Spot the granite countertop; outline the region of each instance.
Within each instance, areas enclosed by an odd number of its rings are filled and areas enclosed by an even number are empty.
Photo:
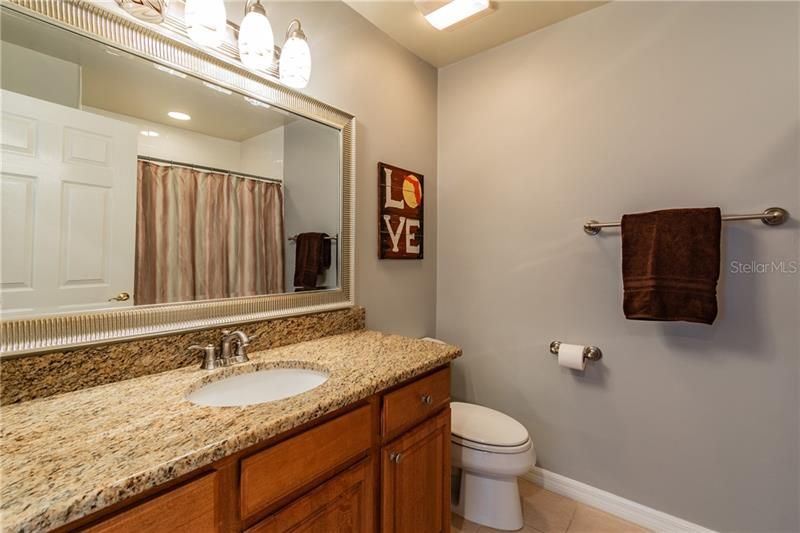
[[[0,523],[3,531],[39,531],[58,527],[229,455],[455,359],[462,353],[458,347],[371,331],[358,331],[249,354],[252,362],[211,372],[189,367],[3,407],[0,452]],[[326,370],[331,377],[320,387],[288,399],[246,407],[202,407],[189,403],[184,396],[202,383],[237,373],[276,366],[292,366]]]

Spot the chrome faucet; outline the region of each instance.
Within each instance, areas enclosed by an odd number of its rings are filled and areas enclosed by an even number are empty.
[[[191,351],[202,351],[204,355],[202,364],[200,368],[204,370],[211,370],[249,361],[246,351],[247,346],[249,346],[251,338],[243,332],[239,330],[235,331],[223,330],[223,335],[219,347],[211,343],[204,346],[194,345],[187,348]],[[234,343],[236,347],[234,353],[233,348]]]

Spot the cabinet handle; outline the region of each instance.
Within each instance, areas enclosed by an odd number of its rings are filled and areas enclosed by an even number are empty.
[[[402,453],[398,452],[391,452],[389,456],[390,463],[391,462],[392,462],[396,464],[400,463],[402,459]]]
[[[421,402],[426,405],[431,405],[433,400],[431,395],[429,394],[423,394],[421,397]]]

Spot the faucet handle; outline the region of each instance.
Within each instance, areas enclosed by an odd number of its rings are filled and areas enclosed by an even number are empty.
[[[214,344],[210,343],[204,346],[193,345],[188,348],[189,351],[204,351],[204,358],[200,369],[208,370],[212,370],[218,367],[217,348]]]

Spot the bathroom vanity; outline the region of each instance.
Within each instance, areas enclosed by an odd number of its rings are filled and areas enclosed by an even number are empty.
[[[287,531],[298,527],[318,531],[449,532],[450,462],[449,362],[461,354],[457,347],[369,331],[358,331],[250,354],[252,362],[210,372],[191,367],[4,407],[3,447],[4,505],[1,516],[4,530],[23,531],[60,530],[117,531]],[[330,379],[315,389],[283,400],[244,407],[205,407],[191,404],[185,396],[203,384],[239,373],[286,367],[327,371]]]

